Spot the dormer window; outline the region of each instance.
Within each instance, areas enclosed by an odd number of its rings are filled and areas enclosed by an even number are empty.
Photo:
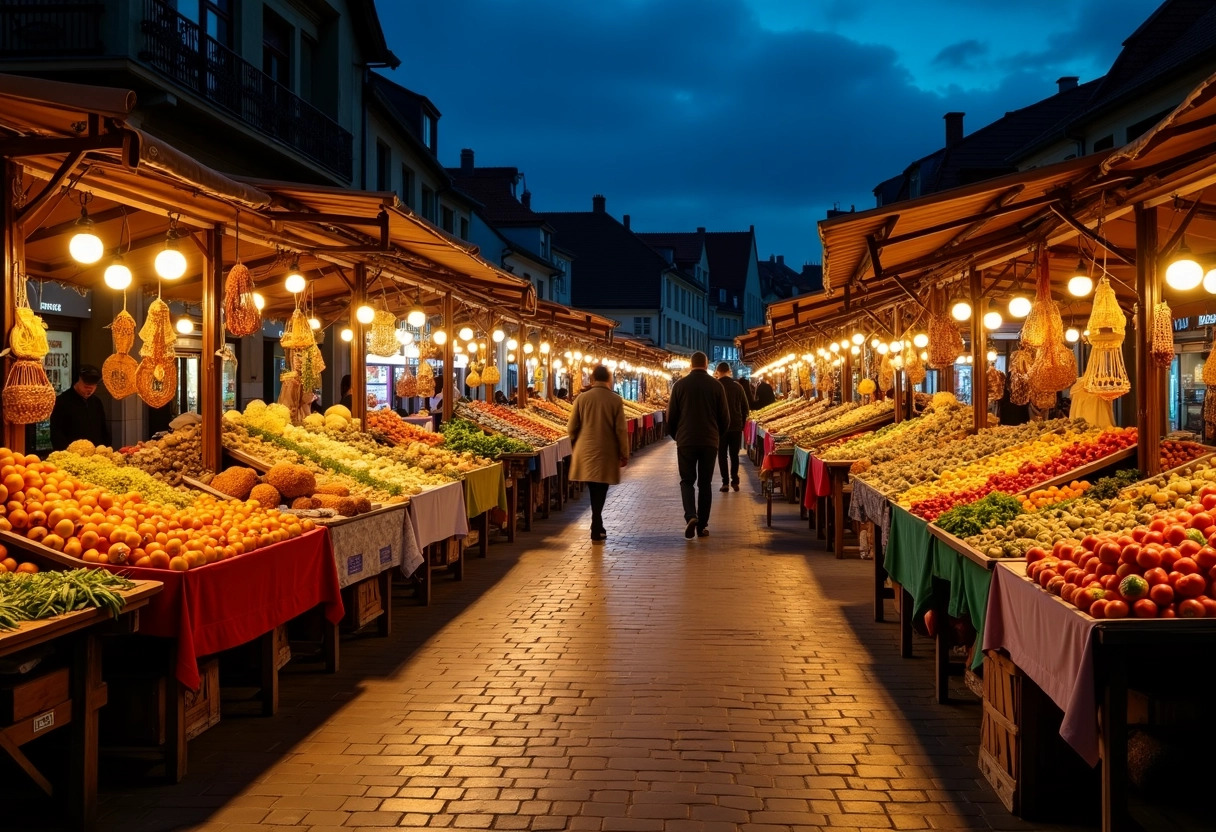
[[[423,112],[422,119],[422,141],[425,146],[433,152],[435,151],[435,138],[434,121],[429,114]]]
[[[719,303],[725,303],[726,299],[726,293],[724,288],[719,288]]]

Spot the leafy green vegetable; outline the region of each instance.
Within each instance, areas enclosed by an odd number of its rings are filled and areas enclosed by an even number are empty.
[[[440,430],[445,436],[444,447],[461,452],[470,451],[480,456],[492,458],[505,453],[532,453],[535,449],[525,442],[503,435],[487,435],[476,423],[463,419],[453,419],[441,425]]]
[[[1111,476],[1101,478],[1086,492],[1086,496],[1094,500],[1103,501],[1115,498],[1121,490],[1134,483],[1139,481],[1144,477],[1138,469],[1124,469]]]
[[[965,538],[977,535],[992,527],[1005,524],[1022,512],[1021,505],[1015,497],[999,492],[994,492],[979,500],[969,504],[956,506],[940,515],[935,522],[940,528],[960,538]]]

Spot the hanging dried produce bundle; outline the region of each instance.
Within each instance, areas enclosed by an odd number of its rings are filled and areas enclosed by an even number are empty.
[[[988,389],[987,394],[988,402],[990,403],[998,401],[1003,397],[1005,389],[1005,378],[1003,373],[994,365],[989,365],[986,376]]]
[[[1212,349],[1209,353],[1202,370],[1202,379],[1205,385],[1210,388],[1216,387],[1216,349]]]
[[[1049,262],[1047,251],[1043,249],[1038,256],[1036,286],[1036,296],[1032,302],[1031,309],[1023,324],[1021,335],[1021,346],[1038,350],[1044,345],[1051,334],[1052,317],[1059,317],[1058,307],[1051,296]]]
[[[1131,387],[1122,352],[1126,326],[1126,319],[1118,305],[1115,294],[1107,278],[1102,276],[1095,291],[1094,304],[1088,324],[1089,338],[1092,349],[1084,377],[1084,389],[1102,399],[1113,400],[1129,392]]]
[[[401,374],[398,378],[395,387],[395,392],[398,397],[403,398],[411,398],[418,395],[418,382],[416,377],[410,373],[408,367],[404,367]]]
[[[1151,346],[1151,356],[1154,362],[1161,368],[1168,368],[1173,361],[1174,355],[1172,316],[1168,303],[1163,301],[1156,304],[1154,308],[1153,326]]]
[[[1039,410],[1048,410],[1056,406],[1057,400],[1057,392],[1046,391],[1044,392],[1035,392],[1031,398],[1031,404]]]
[[[880,364],[878,376],[878,388],[885,393],[893,389],[895,377],[895,371],[888,354],[883,356]]]
[[[1203,415],[1205,426],[1204,439],[1209,441],[1216,439],[1216,389],[1209,387],[1205,394],[1204,401]]]
[[[466,385],[472,388],[479,386],[482,381],[480,376],[475,368],[470,370],[466,377]]]
[[[289,370],[280,374],[280,394],[277,402],[287,408],[290,413],[292,424],[298,425],[303,423],[303,419],[311,412],[310,404],[312,396],[312,392],[303,386],[299,372],[295,370]]]
[[[949,368],[965,350],[965,344],[957,326],[949,314],[942,312],[934,312],[929,316],[928,331],[929,340],[928,353],[930,366],[940,370]]]
[[[145,357],[162,356],[174,358],[177,335],[171,323],[171,313],[168,305],[158,297],[151,302],[144,325],[140,329],[139,335],[141,340],[140,355]]]
[[[420,360],[417,375],[417,396],[425,398],[429,398],[435,396],[435,383],[433,369],[427,360]]]
[[[33,424],[48,419],[55,405],[56,393],[45,372],[41,359],[19,359],[14,361],[7,378],[3,393],[4,420],[13,424]]]
[[[377,310],[367,333],[367,349],[370,354],[383,357],[390,357],[395,355],[401,350],[401,343],[397,340],[396,327],[397,321],[391,313],[384,309]]]
[[[151,407],[158,408],[168,404],[176,393],[177,385],[177,373],[176,362],[172,359],[162,359],[144,358],[138,366],[136,377],[136,389],[141,399]]]
[[[919,384],[925,381],[927,374],[925,364],[911,340],[907,338],[903,354],[904,370],[911,385]]]
[[[124,307],[110,325],[115,353],[128,353],[134,345],[136,326],[136,321]]]
[[[1029,379],[1030,368],[1033,362],[1033,352],[1028,349],[1017,349],[1010,355],[1009,370],[1010,400],[1013,404],[1021,406],[1030,403],[1031,393]]]
[[[315,344],[315,337],[306,315],[298,307],[293,313],[281,336],[280,343],[285,350],[307,349]]]
[[[9,335],[9,342],[12,355],[19,359],[41,360],[50,351],[46,335],[47,325],[32,309],[29,304],[27,279],[19,272],[14,269],[13,282],[13,301],[15,308],[15,323]]]
[[[807,366],[798,367],[796,377],[801,390],[809,391],[813,389],[811,377],[811,368]]]
[[[490,386],[498,384],[502,378],[499,369],[494,365],[488,364],[482,373],[482,378],[483,384]]]
[[[303,350],[298,351],[300,355],[299,369],[300,381],[305,391],[311,392],[317,390],[321,385],[321,375],[326,368],[321,350],[317,345],[313,345]]]
[[[583,375],[580,363],[576,368],[572,374],[571,381],[571,392],[575,397],[583,389]]]
[[[859,382],[857,389],[859,394],[863,396],[870,396],[874,394],[876,390],[876,386],[875,382],[872,378],[866,377]]]
[[[134,344],[136,321],[124,308],[110,325],[115,353],[106,359],[102,366],[102,379],[109,394],[116,400],[120,400],[136,392],[136,376],[139,365],[128,353]]]
[[[238,262],[230,270],[225,280],[224,299],[225,327],[229,333],[237,337],[243,337],[256,333],[261,327],[261,314],[257,307],[254,296],[254,286],[251,273],[246,266]]]
[[[1044,299],[1037,299],[1035,304],[1041,304],[1044,310],[1042,319],[1046,332],[1042,345],[1035,353],[1029,376],[1032,393],[1054,393],[1071,387],[1077,380],[1076,356],[1065,340],[1063,324],[1057,304],[1048,297]]]

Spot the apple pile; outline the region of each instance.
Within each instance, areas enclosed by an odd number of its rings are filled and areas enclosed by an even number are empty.
[[[1164,439],[1160,444],[1161,466],[1163,470],[1169,470],[1186,464],[1210,452],[1211,449],[1195,442]]]
[[[1057,540],[1050,553],[1041,547],[1033,547],[1026,552],[1028,578],[1095,618],[1191,618],[1216,617],[1216,485],[1206,485],[1197,492],[1197,502],[1158,513],[1147,525],[1140,525],[1127,532],[1112,532],[1087,535],[1082,541]]]

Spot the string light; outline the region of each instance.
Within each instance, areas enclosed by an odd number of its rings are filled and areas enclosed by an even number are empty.
[[[343,341],[348,342],[353,341],[353,330],[348,327],[344,327],[340,332],[340,336]]]
[[[1080,332],[1074,327],[1069,327],[1064,334],[1065,338],[1068,343],[1076,343],[1080,338]]]
[[[929,342],[928,336],[924,333],[916,333],[913,338],[913,346],[920,349],[926,348]]]
[[[518,342],[515,338],[511,338],[506,341],[507,348],[512,351],[518,349]]]
[[[177,248],[178,243],[177,222],[175,216],[169,215],[170,226],[167,232],[165,246],[157,255],[154,262],[154,268],[158,276],[166,280],[175,280],[181,278],[185,273],[187,266],[186,258]]]
[[[463,341],[467,342],[472,340],[474,336],[474,332],[469,326],[464,326],[458,332],[458,337]]]
[[[445,331],[441,329],[437,329],[432,335],[432,339],[435,344],[441,346],[445,344],[447,340],[447,335]]]
[[[864,342],[865,339],[862,333],[858,332],[853,334],[851,339],[853,344],[860,347]]]
[[[505,337],[505,333],[502,329],[496,328],[491,334],[492,340],[496,343],[502,343]]]
[[[104,272],[104,281],[107,287],[119,291],[124,290],[132,284],[132,274],[120,254],[115,256]]]
[[[315,331],[321,329],[321,322],[318,318],[314,317],[309,317],[308,322],[311,329]]]
[[[355,317],[358,322],[365,325],[372,323],[375,317],[375,311],[370,305],[362,304],[356,310]]]
[[[1009,301],[1008,310],[1012,318],[1023,319],[1030,313],[1032,306],[1030,299],[1022,295],[1016,295]]]
[[[972,309],[971,305],[968,301],[960,299],[954,302],[951,308],[951,315],[957,321],[961,322],[969,320],[972,315]]]
[[[256,309],[260,312],[265,308],[266,302],[264,297],[258,292],[253,292],[253,298]]]
[[[1165,278],[1168,285],[1179,291],[1188,291],[1200,285],[1204,277],[1204,268],[1195,260],[1184,240],[1175,257],[1167,268]]]
[[[177,320],[175,327],[177,332],[182,335],[191,335],[194,331],[194,324],[192,320],[186,317],[182,317]]]
[[[91,264],[96,262],[104,255],[104,248],[101,240],[94,231],[95,223],[89,218],[86,206],[86,202],[92,198],[91,194],[83,194],[81,198],[81,215],[74,225],[75,232],[69,243],[69,252],[75,261],[84,264]]]

